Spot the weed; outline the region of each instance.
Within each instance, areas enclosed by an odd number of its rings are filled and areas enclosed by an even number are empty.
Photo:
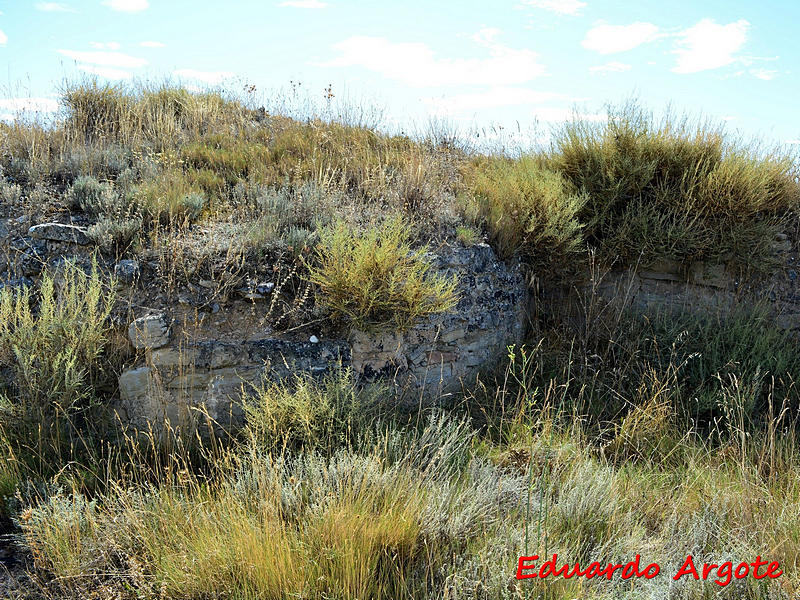
[[[481,160],[470,175],[472,192],[477,199],[479,213],[486,222],[490,236],[490,240],[503,256],[508,257],[520,254],[540,272],[544,273],[558,264],[566,264],[578,252],[583,251],[582,226],[578,217],[587,200],[585,196],[577,193],[561,175],[542,166],[536,157],[527,156],[514,161],[502,158]]]
[[[390,326],[402,330],[424,317],[447,311],[455,305],[457,280],[429,273],[431,266],[424,249],[411,250],[409,226],[400,218],[393,218],[364,232],[355,232],[340,221],[320,231],[320,240],[313,262],[309,264],[309,280],[321,288],[320,300],[336,318],[343,318],[359,329]]]

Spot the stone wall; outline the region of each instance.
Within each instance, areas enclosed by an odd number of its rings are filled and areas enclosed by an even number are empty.
[[[583,292],[595,289],[601,298],[623,300],[634,309],[642,312],[661,309],[702,311],[713,310],[727,306],[734,302],[739,292],[739,283],[734,275],[727,270],[724,264],[694,263],[688,268],[673,261],[662,261],[646,269],[619,271],[612,271],[599,278],[584,285]]]
[[[460,248],[431,256],[438,272],[449,276],[454,274],[458,277],[460,301],[454,311],[430,317],[405,332],[391,332],[380,334],[353,332],[351,339],[353,370],[365,380],[390,379],[407,400],[428,400],[460,389],[462,381],[473,380],[478,371],[506,354],[508,345],[521,342],[527,323],[528,290],[519,268],[510,268],[499,260],[487,244],[480,244],[465,248]]]
[[[130,324],[128,334],[132,345],[144,353],[141,363],[123,372],[120,377],[120,416],[136,426],[159,425],[166,419],[173,424],[188,424],[199,414],[200,407],[222,426],[239,424],[243,416],[238,402],[242,392],[265,376],[277,380],[298,372],[319,376],[339,366],[350,367],[362,382],[387,382],[401,398],[429,402],[459,388],[462,380],[473,378],[479,369],[489,366],[506,353],[507,345],[521,341],[525,330],[528,295],[526,284],[519,268],[511,268],[498,260],[488,244],[480,244],[469,247],[446,247],[429,257],[438,273],[458,276],[459,303],[450,312],[425,319],[408,331],[381,333],[353,332],[348,339],[320,341],[315,335],[303,342],[275,339],[235,342],[210,341],[178,344],[171,334],[169,317],[163,313],[142,316]]]
[[[237,343],[210,341],[184,346],[161,347],[147,352],[146,364],[123,371],[119,378],[121,399],[118,410],[123,421],[138,427],[147,427],[149,423],[158,428],[166,419],[174,426],[184,426],[207,414],[222,427],[241,425],[243,415],[239,404],[235,400],[260,382],[264,376],[273,380],[285,378],[294,373],[321,376],[341,364],[348,365],[350,361],[349,347],[341,341],[310,343],[294,342],[272,339]]]
[[[695,314],[730,310],[737,304],[751,305],[761,303],[768,306],[778,326],[787,330],[800,331],[800,280],[796,269],[799,258],[793,251],[784,234],[779,234],[774,243],[774,257],[778,266],[770,277],[743,276],[741,272],[721,263],[697,262],[685,265],[673,261],[663,260],[646,268],[611,271],[603,274],[593,273],[569,289],[547,289],[544,294],[550,311],[575,319],[581,319],[592,297],[620,303],[640,312],[647,312],[655,310],[688,311]]]

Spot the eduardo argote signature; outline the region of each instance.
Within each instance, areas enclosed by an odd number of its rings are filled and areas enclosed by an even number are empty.
[[[575,577],[612,579],[619,570],[619,578],[623,580],[638,578],[652,579],[661,573],[661,567],[655,563],[650,563],[642,568],[640,564],[641,557],[637,554],[635,559],[625,564],[617,563],[602,564],[594,561],[583,569],[579,563],[558,565],[558,554],[553,554],[551,558],[539,564],[539,555],[519,556],[516,578],[521,579],[560,577],[567,579]],[[727,586],[734,579],[742,579],[752,577],[757,580],[766,578],[775,579],[783,574],[778,562],[763,560],[759,554],[753,562],[742,561],[735,565],[731,560],[720,564],[712,563],[703,563],[700,567],[696,566],[692,555],[688,555],[680,568],[672,577],[676,581],[684,577],[691,577],[697,580],[712,580],[720,586]]]

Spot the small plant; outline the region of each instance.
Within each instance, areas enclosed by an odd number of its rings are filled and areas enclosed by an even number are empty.
[[[21,197],[22,191],[21,187],[16,184],[12,184],[8,183],[4,180],[0,180],[0,202],[7,204],[13,204],[19,201]]]
[[[467,226],[458,226],[456,229],[456,236],[459,241],[466,246],[472,246],[480,241],[481,234],[476,228]]]
[[[352,326],[361,329],[392,327],[400,330],[407,329],[419,319],[451,309],[457,302],[457,280],[430,273],[431,264],[426,255],[427,248],[411,249],[408,223],[395,217],[361,232],[355,232],[341,220],[322,229],[314,260],[309,263],[309,280],[319,287],[318,302],[329,309],[333,316],[346,319]]]
[[[479,211],[489,230],[491,240],[502,256],[509,257],[520,253],[528,263],[545,267],[559,262],[563,264],[583,248],[582,226],[578,217],[587,200],[585,195],[576,192],[572,185],[558,173],[543,166],[535,156],[526,156],[516,160],[501,158],[481,159],[470,174],[472,192],[478,201]]]
[[[252,389],[244,404],[246,419],[245,437],[256,447],[269,451],[289,449],[293,450],[302,449],[330,454],[340,447],[349,447],[367,432],[371,414],[377,406],[383,390],[377,388],[360,388],[349,370],[342,369],[318,381],[306,376],[297,375],[288,382],[263,381]]]
[[[68,201],[71,207],[93,216],[99,215],[108,212],[113,202],[113,189],[110,185],[101,183],[91,176],[80,176],[73,184],[69,190],[67,196]]]

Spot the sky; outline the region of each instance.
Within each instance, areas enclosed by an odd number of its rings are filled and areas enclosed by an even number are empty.
[[[800,149],[800,82],[795,71],[800,62],[796,25],[800,20],[800,0],[619,1],[599,0],[405,0],[401,2],[344,0],[230,0],[223,2],[179,0],[63,0],[56,2],[0,0],[0,119],[26,108],[45,114],[57,110],[59,85],[87,76],[118,83],[169,79],[194,89],[220,87],[239,92],[252,85],[265,104],[299,91],[316,101],[332,95],[335,101],[377,107],[392,127],[421,129],[431,120],[462,131],[471,130],[518,132],[544,131],[578,111],[585,119],[602,120],[607,103],[617,104],[634,97],[658,115],[667,108],[724,123],[729,131]]]

